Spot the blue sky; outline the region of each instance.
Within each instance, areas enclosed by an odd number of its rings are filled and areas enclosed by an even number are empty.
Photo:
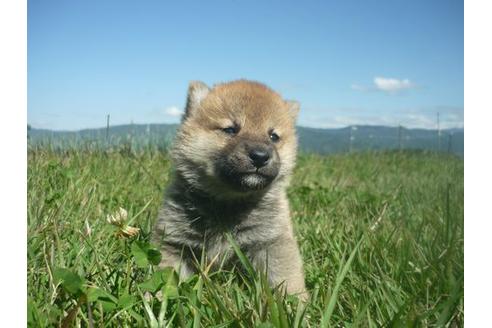
[[[301,102],[300,125],[318,127],[339,127],[354,124],[404,125],[410,127],[435,128],[436,114],[440,112],[442,127],[462,127],[464,106],[463,1],[448,0],[380,1],[105,1],[28,1],[28,122],[35,127],[62,130],[104,126],[106,115],[111,114],[111,124],[140,123],[176,123],[184,106],[187,86],[189,80],[201,80],[210,85],[239,78],[258,80],[267,84],[287,98]]]

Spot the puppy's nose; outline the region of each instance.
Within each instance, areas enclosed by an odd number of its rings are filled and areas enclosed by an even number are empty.
[[[268,162],[270,158],[270,152],[264,149],[260,149],[256,148],[257,149],[254,149],[249,152],[249,156],[252,161],[253,165],[258,168],[265,166]]]

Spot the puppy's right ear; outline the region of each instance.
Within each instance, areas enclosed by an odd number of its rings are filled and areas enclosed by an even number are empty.
[[[293,119],[296,120],[300,109],[300,103],[296,101],[290,100],[285,102],[287,103],[289,112]]]
[[[184,118],[188,117],[199,105],[206,97],[210,91],[210,88],[204,83],[200,81],[191,81],[189,85],[186,106]]]

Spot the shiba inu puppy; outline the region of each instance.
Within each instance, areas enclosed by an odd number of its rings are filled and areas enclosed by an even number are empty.
[[[224,234],[229,233],[257,270],[265,272],[272,287],[281,284],[289,294],[297,294],[304,299],[306,295],[302,262],[291,224],[286,189],[295,164],[297,144],[295,123],[299,108],[298,102],[286,101],[265,85],[253,81],[239,80],[210,87],[201,82],[191,82],[189,86],[186,108],[172,152],[175,171],[153,232],[152,241],[161,248],[162,256],[161,266],[173,266],[183,278],[195,272],[196,262],[204,254],[208,264],[216,267],[234,262],[234,253]]]

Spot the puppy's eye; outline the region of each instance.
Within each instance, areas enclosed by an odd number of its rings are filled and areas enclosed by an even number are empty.
[[[232,127],[223,128],[222,131],[227,134],[233,135],[237,134],[239,129],[235,126],[230,126]]]
[[[271,132],[270,134],[270,138],[272,141],[273,142],[277,142],[281,139],[280,138],[275,132]]]

